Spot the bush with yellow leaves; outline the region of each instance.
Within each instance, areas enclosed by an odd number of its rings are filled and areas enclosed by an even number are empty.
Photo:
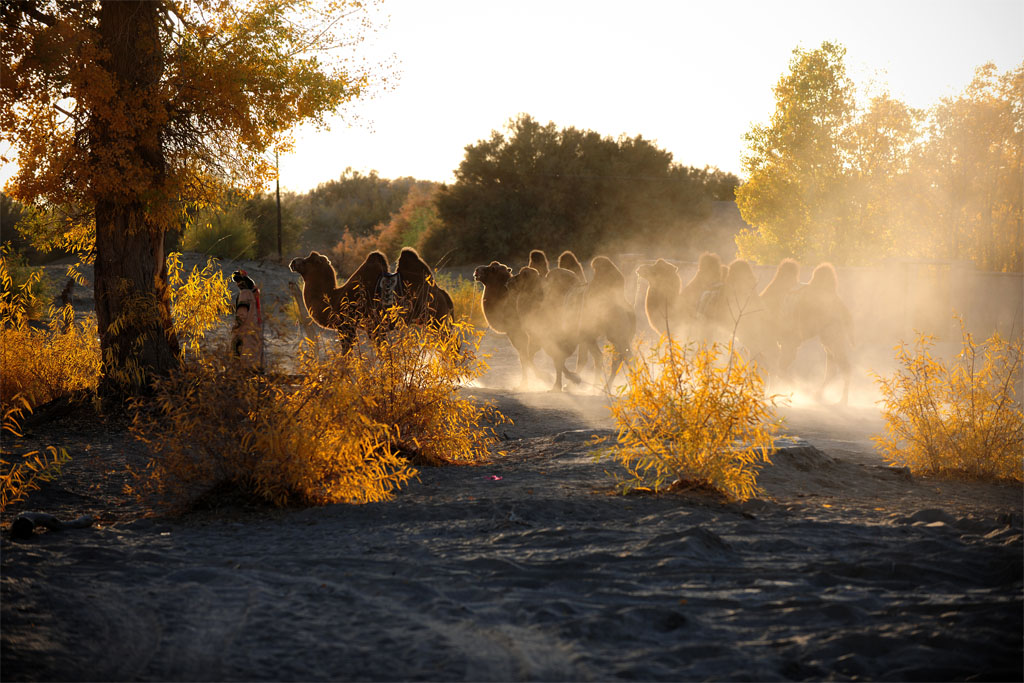
[[[485,460],[497,439],[492,426],[505,419],[492,407],[457,397],[458,385],[481,374],[485,368],[476,355],[480,337],[467,323],[439,326],[405,326],[397,308],[389,310],[365,342],[343,353],[333,347],[321,359],[307,346],[301,350],[299,377],[253,373],[226,356],[205,356],[186,363],[179,374],[158,381],[156,409],[137,402],[133,432],[151,447],[155,457],[140,478],[136,491],[144,498],[172,508],[186,509],[212,492],[236,491],[279,506],[374,502],[389,499],[395,491],[416,475],[418,465],[471,464]]]
[[[477,327],[486,328],[486,322],[480,301],[481,297],[481,291],[473,281],[445,273],[441,273],[436,276],[437,284],[446,290],[453,299],[453,316],[455,320],[467,320]]]
[[[77,322],[70,304],[59,309],[49,308],[49,321],[45,326],[30,322],[30,310],[39,304],[33,293],[40,275],[38,270],[19,286],[14,283],[7,262],[8,251],[4,250],[0,254],[0,399],[0,410],[4,413],[23,405],[28,409],[82,390],[94,389],[98,378],[100,357],[95,318]]]
[[[66,450],[48,446],[43,452],[33,451],[18,455],[0,452],[0,512],[6,511],[7,506],[25,500],[30,492],[37,490],[42,482],[49,481],[59,475],[62,467],[70,458]],[[21,437],[20,422],[25,412],[31,413],[31,406],[24,397],[18,396],[11,401],[12,406],[4,410],[0,427],[0,432],[12,436]]]
[[[935,337],[920,333],[912,349],[902,342],[896,348],[899,367],[888,378],[874,374],[882,395],[880,404],[885,422],[885,432],[873,438],[877,448],[888,463],[908,467],[915,473],[982,479],[1024,480],[1024,412],[1018,397],[1024,364],[1024,340],[1019,336],[1009,341],[996,332],[983,343],[977,343],[961,322],[961,350],[952,361],[946,362],[932,355]]]
[[[745,500],[760,493],[756,478],[761,466],[769,463],[779,422],[775,415],[776,399],[767,395],[756,364],[746,361],[728,346],[697,344],[684,345],[664,335],[650,352],[638,354],[638,361],[628,369],[628,384],[621,388],[611,407],[618,429],[617,443],[601,452],[601,457],[611,457],[621,465],[626,474],[614,473],[620,492],[699,488],[712,489],[732,500]]]

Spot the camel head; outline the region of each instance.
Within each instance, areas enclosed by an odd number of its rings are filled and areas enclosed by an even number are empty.
[[[648,281],[652,287],[676,293],[678,292],[681,284],[681,279],[678,272],[678,268],[663,259],[659,258],[654,264],[647,264],[639,266],[636,271],[638,276]]]
[[[325,293],[329,290],[335,288],[337,284],[336,273],[329,259],[316,251],[312,251],[306,258],[297,257],[290,262],[289,269],[303,277],[306,288],[316,288],[324,290],[320,294]]]
[[[504,287],[508,284],[512,277],[513,272],[511,268],[497,261],[492,261],[489,265],[477,267],[474,272],[474,280],[482,283],[487,287],[496,287],[500,288]]]

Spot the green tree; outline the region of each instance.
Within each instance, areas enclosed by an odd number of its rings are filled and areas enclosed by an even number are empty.
[[[245,218],[252,224],[254,241],[253,254],[258,258],[276,258],[278,247],[277,237],[278,225],[277,200],[275,195],[270,193],[260,193],[244,202],[243,210]],[[283,254],[296,253],[299,249],[299,239],[305,226],[298,214],[298,197],[292,193],[285,193],[281,199],[281,233]]]
[[[1023,64],[1000,76],[992,63],[979,67],[972,82],[961,95],[943,99],[930,113],[927,140],[915,167],[924,188],[922,213],[929,217],[927,232],[914,234],[915,242],[906,248],[916,248],[933,257],[972,260],[980,267],[1000,271],[1021,271],[1024,258],[1024,208],[1022,202],[1024,183],[1024,68]]]
[[[172,324],[163,247],[165,231],[177,224],[182,202],[208,202],[223,183],[255,191],[274,173],[267,151],[289,149],[291,128],[304,120],[322,125],[324,116],[364,94],[372,73],[333,48],[358,41],[367,28],[360,0],[308,3],[301,0],[254,0],[244,5],[213,0],[21,0],[0,5],[4,59],[0,93],[0,131],[17,156],[18,170],[6,188],[15,199],[30,204],[82,207],[79,247],[95,256],[95,294],[103,360],[102,392],[107,395],[147,387],[153,375],[174,367],[179,351]]]
[[[639,136],[614,139],[574,128],[558,129],[553,122],[543,125],[523,114],[508,124],[507,135],[494,130],[490,138],[467,147],[465,157],[456,173],[456,183],[442,189],[436,203],[444,228],[430,234],[428,251],[435,251],[434,245],[452,245],[454,262],[523,258],[528,249],[539,248],[556,252],[569,247],[584,259],[599,250],[623,249],[641,244],[674,243],[685,237],[686,229],[710,212],[709,171],[684,167],[672,162],[672,155]]]
[[[795,49],[787,73],[775,85],[776,109],[768,124],[755,126],[744,136],[749,149],[742,162],[749,179],[736,190],[737,202],[744,220],[756,229],[742,231],[736,240],[741,254],[761,262],[776,262],[788,256],[811,259],[845,260],[847,246],[855,232],[846,198],[850,190],[845,164],[848,160],[845,133],[855,114],[854,90],[843,63],[845,48],[827,41],[815,50]]]
[[[380,178],[375,171],[371,171],[367,176],[348,167],[338,179],[326,182],[307,193],[301,202],[301,217],[305,227],[301,240],[303,248],[323,250],[339,242],[346,230],[352,240],[372,236],[375,228],[400,209],[411,187],[419,182],[412,178],[401,178],[394,180]]]

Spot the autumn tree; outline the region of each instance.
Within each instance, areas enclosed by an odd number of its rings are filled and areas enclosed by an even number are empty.
[[[927,219],[903,248],[922,250],[930,257],[973,260],[979,267],[999,271],[1020,271],[1024,265],[1024,75],[1023,63],[1005,74],[998,74],[993,64],[985,64],[977,69],[973,80],[962,94],[942,99],[930,112],[926,140],[915,165],[923,189],[919,210]]]
[[[325,115],[360,96],[371,83],[371,71],[344,57],[370,26],[361,0],[337,0],[323,5],[296,0],[253,0],[229,3],[216,0],[17,0],[0,6],[3,53],[0,96],[0,129],[19,166],[6,191],[28,205],[68,207],[73,222],[57,232],[78,235],[77,245],[94,260],[97,315],[103,358],[102,393],[109,395],[146,386],[153,374],[165,372],[177,363],[178,343],[173,334],[163,247],[164,235],[186,205],[207,203],[224,185],[255,191],[274,173],[268,151],[290,149],[289,129],[306,120],[322,126]]]
[[[786,257],[862,265],[891,255],[973,261],[980,267],[996,270],[1021,270],[1024,223],[1022,208],[1024,123],[1024,65],[1000,76],[991,64],[979,68],[974,80],[962,95],[946,98],[927,112],[914,109],[884,93],[872,97],[864,108],[857,105],[843,63],[844,49],[826,42],[818,50],[796,50],[788,72],[775,88],[776,110],[768,124],[756,126],[747,134],[748,152],[743,162],[749,179],[737,189],[737,203],[745,220],[755,228],[741,232],[736,241],[742,255],[770,264]]]
[[[559,130],[552,122],[544,126],[526,114],[510,121],[506,133],[494,130],[490,138],[467,147],[465,157],[456,172],[456,182],[440,190],[436,205],[445,228],[431,235],[432,244],[448,244],[453,263],[522,257],[533,247],[558,252],[569,247],[584,259],[598,251],[642,244],[648,247],[685,240],[686,230],[710,212],[709,170],[684,167],[673,162],[672,155],[639,136],[614,139],[571,127]]]
[[[837,259],[852,237],[846,196],[849,189],[844,167],[846,146],[841,136],[853,120],[855,103],[853,84],[847,76],[843,59],[846,49],[827,42],[815,50],[795,49],[788,70],[775,87],[776,109],[767,125],[755,125],[745,136],[748,149],[742,162],[749,178],[736,192],[737,204],[745,221],[755,227],[756,231],[744,230],[736,240],[742,254],[763,262],[775,262],[789,256]]]

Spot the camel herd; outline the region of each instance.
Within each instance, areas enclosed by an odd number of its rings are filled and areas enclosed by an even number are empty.
[[[654,333],[684,340],[735,342],[774,377],[784,377],[804,342],[817,337],[826,352],[826,368],[818,396],[837,373],[843,378],[842,403],[848,399],[853,341],[852,315],[837,293],[836,270],[826,262],[814,269],[810,282],[800,283],[798,263],[790,258],[781,262],[768,286],[758,292],[757,278],[750,263],[739,258],[726,266],[716,254],[704,253],[694,276],[684,284],[677,267],[663,259],[638,267],[635,274],[648,283],[644,306],[647,324]],[[611,347],[611,371],[602,380],[608,390],[622,364],[629,360],[638,329],[633,303],[626,295],[626,278],[612,260],[602,255],[591,259],[589,280],[573,252],[564,250],[553,268],[542,250],[531,251],[528,265],[517,271],[497,261],[475,268],[474,279],[484,285],[481,304],[489,328],[506,336],[520,357],[522,387],[528,383],[530,373],[541,376],[534,359],[541,350],[554,362],[555,378],[551,390],[562,391],[564,378],[579,384],[588,365],[596,382],[603,372],[602,341]],[[406,322],[430,323],[452,318],[452,297],[435,283],[431,269],[413,248],[404,248],[392,273],[384,253],[372,251],[359,268],[340,286],[330,259],[316,252],[292,261],[289,268],[303,277],[303,300],[312,320],[322,327],[338,331],[345,349],[353,343],[357,328],[385,305],[402,304]],[[565,363],[577,352],[576,368],[570,370]]]

